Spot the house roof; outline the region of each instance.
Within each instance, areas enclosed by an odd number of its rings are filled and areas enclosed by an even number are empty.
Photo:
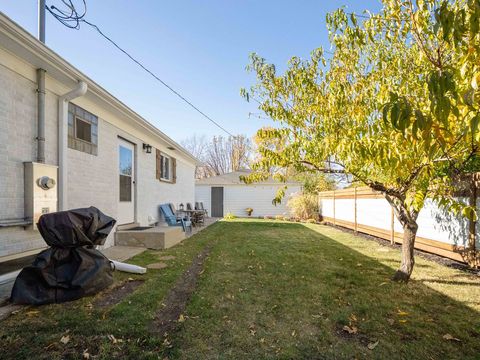
[[[84,81],[88,86],[87,96],[93,97],[99,100],[113,112],[119,114],[152,135],[167,147],[172,147],[195,164],[200,164],[200,161],[184,148],[152,124],[122,102],[63,58],[8,17],[4,13],[0,12],[0,41],[1,47],[34,66],[38,68],[42,68],[46,70],[48,75],[63,84],[73,89],[79,81]]]
[[[240,170],[216,176],[200,179],[196,181],[196,185],[246,185],[243,181],[239,180],[241,175],[247,175],[251,173],[251,170]],[[288,181],[284,183],[277,181],[270,177],[268,180],[261,182],[255,184],[262,185],[283,185],[300,186],[301,183],[293,181]]]

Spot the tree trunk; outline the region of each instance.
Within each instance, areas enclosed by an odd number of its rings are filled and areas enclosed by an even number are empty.
[[[403,224],[403,230],[404,232],[402,246],[402,258],[400,268],[396,272],[393,277],[394,281],[404,282],[408,282],[413,270],[414,264],[414,247],[417,229],[419,228],[415,221]]]

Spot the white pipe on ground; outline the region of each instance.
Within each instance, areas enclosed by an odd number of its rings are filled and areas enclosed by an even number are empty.
[[[58,164],[59,168],[58,179],[58,211],[67,210],[67,187],[66,185],[68,168],[67,161],[68,137],[68,102],[78,97],[84,96],[88,89],[87,83],[79,81],[78,85],[71,91],[59,97],[58,102]]]
[[[138,274],[142,274],[146,273],[146,268],[135,265],[120,262],[112,260],[109,260],[112,262],[114,270],[122,271],[132,273]]]

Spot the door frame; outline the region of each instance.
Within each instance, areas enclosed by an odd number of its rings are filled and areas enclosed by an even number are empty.
[[[122,142],[127,143],[133,147],[132,157],[133,165],[132,187],[133,187],[132,195],[133,197],[133,221],[129,223],[122,223],[118,222],[117,225],[122,225],[131,224],[137,222],[138,193],[137,186],[138,163],[137,148],[137,144],[133,141],[126,138],[122,136],[118,135],[117,138],[117,161],[119,161],[119,148]],[[117,193],[117,204],[121,203],[120,202],[119,197],[119,190]],[[117,166],[117,176],[119,176],[119,170]],[[117,178],[117,182],[119,181]]]

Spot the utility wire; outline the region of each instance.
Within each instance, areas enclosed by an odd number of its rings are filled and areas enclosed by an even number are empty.
[[[223,131],[234,138],[236,137],[208,115],[177,91],[150,70],[138,60],[121,47],[112,39],[108,36],[96,25],[84,19],[87,9],[86,1],[83,0],[84,7],[84,11],[81,15],[76,10],[72,0],[62,0],[62,2],[66,7],[70,9],[69,11],[61,10],[54,6],[46,6],[46,8],[52,16],[68,28],[78,30],[80,29],[80,24],[83,23],[88,25],[94,29],[103,37],[150,75],[178,97],[216,126]]]

